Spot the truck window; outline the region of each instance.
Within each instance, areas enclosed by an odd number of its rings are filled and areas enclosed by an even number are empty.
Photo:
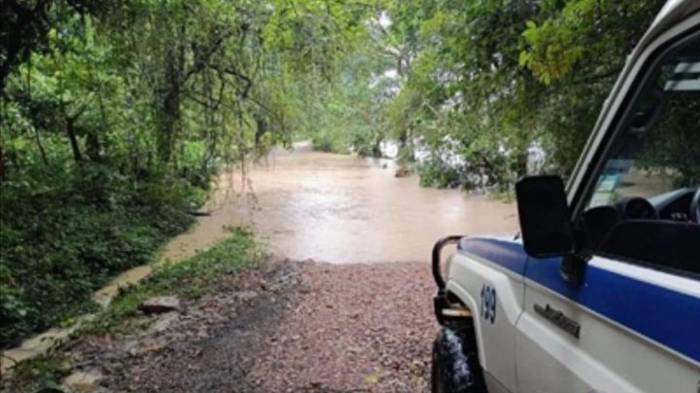
[[[593,192],[589,197],[581,225],[589,247],[597,251],[632,260],[689,271],[700,274],[700,264],[694,263],[700,256],[698,246],[689,243],[700,243],[700,225],[692,210],[693,199],[700,185],[700,39],[696,36],[669,55],[654,72],[622,125],[622,130],[611,144],[602,169],[598,174]],[[643,240],[648,246],[639,246]],[[676,251],[667,251],[674,246]]]

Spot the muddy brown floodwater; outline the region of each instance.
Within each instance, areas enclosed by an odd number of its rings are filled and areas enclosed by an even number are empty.
[[[414,261],[428,260],[433,242],[439,237],[450,234],[472,234],[476,233],[513,234],[517,230],[515,206],[485,196],[468,194],[457,190],[443,190],[420,187],[415,177],[395,178],[395,165],[390,160],[375,160],[311,151],[306,147],[291,152],[282,150],[273,152],[266,161],[252,167],[248,173],[248,190],[255,195],[239,193],[243,187],[239,174],[231,174],[221,177],[218,186],[220,190],[210,204],[211,209],[225,210],[225,214],[214,213],[200,221],[200,226],[213,225],[212,231],[200,231],[191,239],[184,238],[180,245],[185,249],[193,249],[188,240],[204,245],[207,237],[219,232],[221,225],[251,224],[260,236],[276,254],[298,260],[309,258],[332,263]],[[177,244],[169,251],[177,253]]]

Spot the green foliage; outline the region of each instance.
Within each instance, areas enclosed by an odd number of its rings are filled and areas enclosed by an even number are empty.
[[[49,391],[61,391],[60,381],[67,376],[71,369],[72,365],[71,359],[63,355],[53,354],[41,356],[18,363],[13,369],[13,379],[10,383],[10,388],[17,388],[21,392],[33,392],[42,391],[42,389],[53,389]],[[22,386],[12,386],[18,381],[22,381]]]
[[[649,170],[659,170],[659,168],[667,168],[664,175],[673,181],[675,187],[694,187],[700,184],[700,140],[697,136],[697,128],[691,126],[700,124],[700,101],[692,93],[687,95],[681,94],[671,98],[666,105],[666,112],[661,117],[660,123],[650,129],[650,133],[645,136],[641,164]],[[670,172],[668,168],[674,168]]]
[[[146,279],[140,283],[122,290],[117,298],[85,328],[91,331],[105,331],[119,327],[118,322],[129,316],[133,316],[138,314],[137,306],[149,297],[160,295],[176,295],[185,299],[195,299],[209,293],[216,291],[214,283],[228,276],[234,276],[244,269],[257,265],[262,259],[264,255],[263,251],[253,239],[252,233],[246,229],[235,228],[229,238],[218,243],[211,248],[187,260],[172,264],[164,264],[159,267]]]
[[[329,152],[346,153],[351,151],[359,155],[376,157],[380,155],[379,145],[384,138],[384,105],[387,100],[386,91],[395,81],[382,75],[388,66],[386,58],[376,56],[376,47],[364,47],[349,53],[338,60],[339,72],[333,78],[325,80],[301,80],[301,84],[314,86],[318,89],[315,95],[305,97],[302,125],[298,134],[311,138],[314,149]]]
[[[311,140],[313,149],[321,152],[348,153],[347,144],[345,140],[346,134],[341,130],[336,129],[332,130],[317,131]]]
[[[423,187],[448,188],[452,188],[459,186],[463,183],[462,179],[463,175],[459,170],[447,165],[444,161],[436,160],[431,160],[418,166],[418,170],[417,172],[420,177],[420,185]]]
[[[443,186],[457,182],[466,188],[477,184],[506,191],[516,178],[526,173],[529,146],[536,145],[544,147],[547,169],[565,174],[571,170],[596,119],[601,106],[633,45],[637,42],[664,1],[550,0],[535,2],[472,1],[464,3],[451,0],[415,1],[391,1],[386,9],[392,20],[388,45],[412,61],[403,64],[401,92],[386,106],[387,125],[386,133],[399,140],[415,141],[429,148],[432,157],[418,169],[423,183]],[[446,165],[443,158],[446,150],[462,159],[461,165]],[[479,181],[459,173],[480,176]]]
[[[522,34],[525,40],[525,45],[520,55],[520,63],[530,69],[537,78],[547,84],[566,79],[574,73],[581,75],[595,76],[597,72],[613,71],[621,67],[625,56],[640,37],[664,2],[660,0],[643,2],[620,2],[609,0],[570,0],[566,2],[546,1],[538,12],[531,15]]]
[[[103,166],[96,164],[70,170],[58,167],[31,177],[27,174],[22,181],[4,181],[0,187],[0,204],[4,207],[0,213],[0,272],[3,278],[3,290],[0,294],[0,318],[2,325],[0,340],[3,346],[13,344],[29,333],[43,330],[86,310],[88,297],[112,276],[125,269],[148,262],[163,243],[189,226],[193,219],[184,210],[188,206],[189,186],[181,181],[165,177],[145,182],[132,183],[120,178]]]

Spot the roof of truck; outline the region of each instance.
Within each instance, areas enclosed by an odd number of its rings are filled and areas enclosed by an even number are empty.
[[[667,2],[658,14],[654,21],[641,41],[639,46],[643,46],[674,25],[680,20],[695,12],[700,11],[700,0],[668,0]]]

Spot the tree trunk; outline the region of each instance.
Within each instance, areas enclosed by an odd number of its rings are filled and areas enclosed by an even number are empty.
[[[1,183],[5,180],[6,176],[6,172],[5,157],[4,151],[2,147],[2,145],[0,145],[0,183]]]
[[[182,44],[175,39],[169,43],[170,47],[166,51],[166,62],[164,72],[164,90],[161,95],[162,99],[160,105],[160,128],[158,148],[159,158],[163,163],[167,163],[171,162],[175,143],[176,129],[180,117],[181,83],[180,84],[184,62],[184,49]]]
[[[96,131],[92,130],[87,134],[86,139],[86,153],[90,160],[94,162],[101,162],[102,157],[101,152],[101,144],[98,136]]]
[[[34,132],[35,140],[43,162],[45,166],[48,166],[48,159],[40,137],[39,131],[35,128]]]
[[[76,135],[74,125],[76,118],[74,117],[65,117],[65,130],[68,137],[73,155],[74,161],[77,163],[81,163],[83,159],[82,160],[82,155],[80,151],[79,143]]]
[[[172,66],[168,66],[167,79],[168,79],[166,89],[161,103],[159,143],[158,146],[159,159],[164,163],[170,163],[172,156],[172,151],[174,146],[175,132],[175,128],[179,117],[180,101],[180,91],[179,84],[176,80],[172,79]]]
[[[256,123],[255,140],[255,147],[260,149],[261,145],[262,139],[264,135],[268,130],[268,123],[266,119],[259,114],[255,112],[254,117]]]

